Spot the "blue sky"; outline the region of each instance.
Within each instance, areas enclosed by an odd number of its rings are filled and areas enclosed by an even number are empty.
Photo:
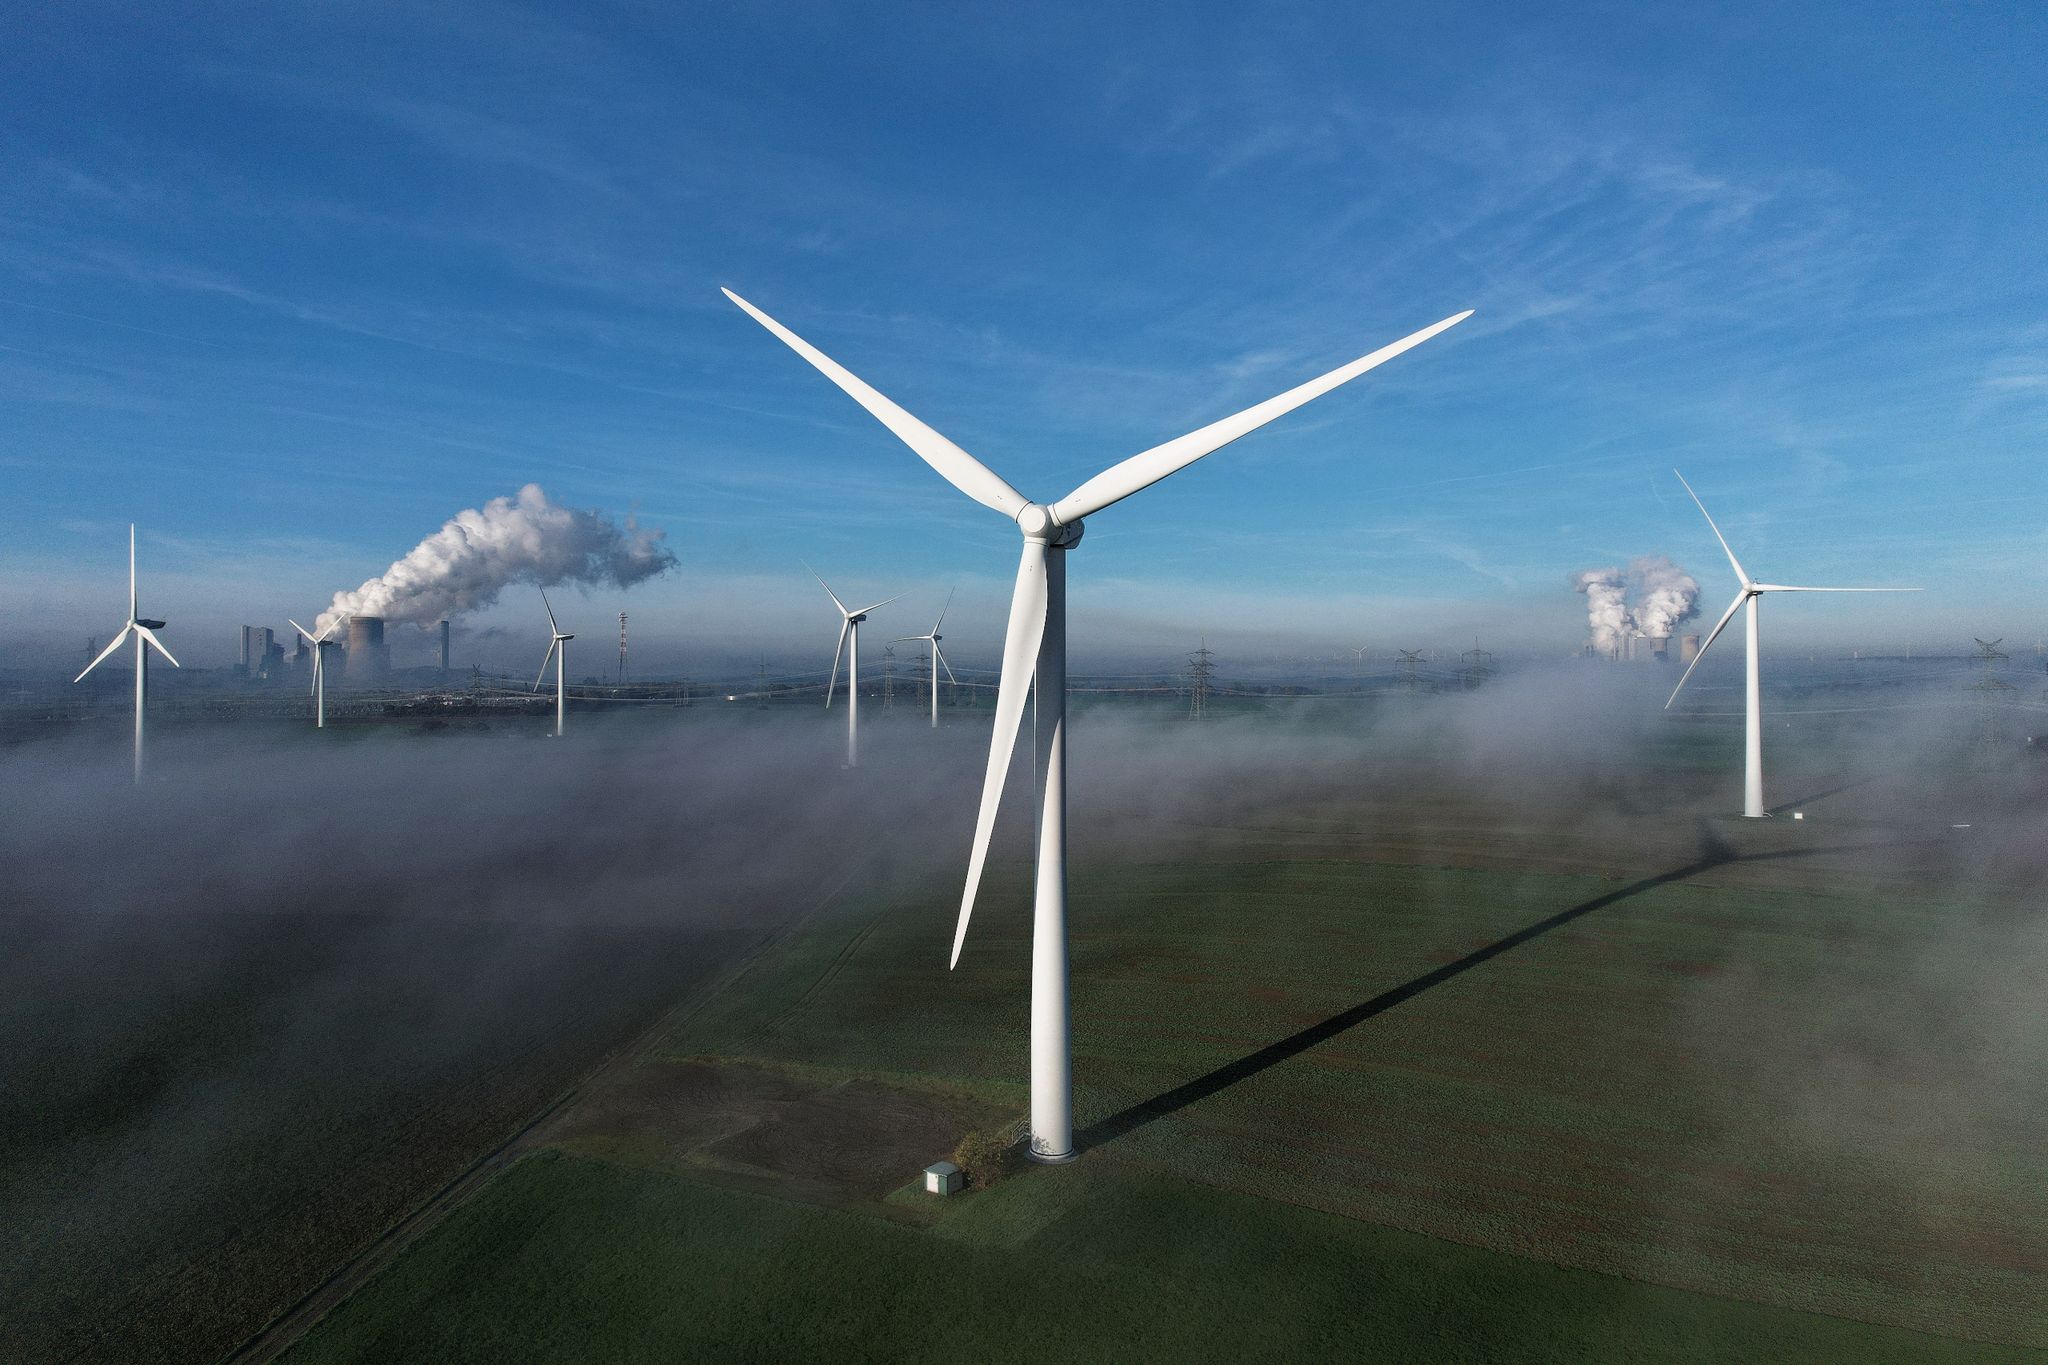
[[[228,663],[240,621],[277,625],[374,575],[457,511],[536,480],[558,501],[625,512],[667,529],[680,569],[632,592],[569,597],[566,629],[634,612],[636,657],[651,667],[828,648],[837,623],[798,557],[862,597],[903,591],[907,633],[959,582],[949,642],[993,662],[1016,533],[956,492],[717,293],[731,285],[1039,498],[1457,310],[1479,310],[1463,327],[1093,520],[1071,571],[1077,654],[1186,649],[1198,631],[1236,653],[1333,653],[1349,643],[1568,651],[1583,634],[1571,570],[1665,552],[1699,574],[1710,621],[1734,583],[1669,470],[1684,468],[1755,573],[1783,581],[1926,583],[1923,596],[1809,599],[1772,614],[1782,638],[1867,647],[2048,633],[2041,608],[2048,451],[2048,140],[2040,136],[2048,8],[2012,5],[1127,7],[507,6],[14,6],[0,27],[0,665],[71,654],[119,622],[122,527],[143,522],[147,599],[194,663]],[[505,631],[510,664],[537,609],[516,597],[470,624]]]

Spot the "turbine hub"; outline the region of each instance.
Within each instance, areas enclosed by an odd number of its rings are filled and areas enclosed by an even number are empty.
[[[1016,521],[1027,538],[1046,538],[1055,526],[1049,508],[1036,503],[1030,503],[1017,514]]]

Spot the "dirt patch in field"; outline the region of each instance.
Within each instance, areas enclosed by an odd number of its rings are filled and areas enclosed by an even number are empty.
[[[746,1064],[650,1058],[583,1099],[538,1135],[541,1143],[575,1150],[687,1165],[696,1173],[827,1205],[871,1204],[909,1182],[929,1163],[948,1156],[967,1132],[997,1126],[1013,1115],[970,1097],[861,1079],[799,1076]]]

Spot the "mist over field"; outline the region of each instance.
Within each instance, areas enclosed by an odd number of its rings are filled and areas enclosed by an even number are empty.
[[[19,1307],[0,1328],[0,1353],[16,1359],[132,1359],[229,1349],[402,1212],[549,1103],[600,1057],[836,892],[862,902],[957,898],[987,751],[986,710],[946,710],[935,733],[917,708],[863,704],[863,767],[843,770],[843,711],[703,707],[631,717],[574,712],[561,742],[537,719],[445,728],[182,725],[152,734],[150,783],[130,790],[125,751],[110,732],[20,743],[0,753],[8,952],[0,962],[0,1217],[19,1232],[0,1295]],[[2014,745],[1987,771],[1969,761],[1977,714],[1937,687],[1864,711],[1788,702],[1771,714],[1769,800],[1808,803],[1805,821],[1730,822],[1739,787],[1739,720],[1669,717],[1664,672],[1579,666],[1512,672],[1477,690],[1436,696],[1245,701],[1191,724],[1175,708],[1083,703],[1071,713],[1072,882],[1078,923],[1119,864],[1273,856],[1713,878],[1768,877],[1927,895],[1951,919],[1925,940],[1888,945],[1895,988],[1870,999],[1863,977],[1814,962],[1812,995],[1795,999],[1736,965],[1685,988],[1698,1040],[1694,1078],[1732,1117],[1824,1159],[1880,1162],[1911,1216],[1933,1217],[1957,1149],[2048,1116],[2048,1040],[2026,992],[2048,972],[2048,935],[2025,900],[2044,870],[2042,777]],[[1027,921],[1031,733],[1028,712],[976,924]],[[943,937],[930,942],[929,989],[947,989]]]

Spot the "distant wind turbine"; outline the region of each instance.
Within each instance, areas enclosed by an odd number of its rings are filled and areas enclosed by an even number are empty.
[[[820,583],[842,615],[842,624],[835,651],[825,704],[828,711],[832,703],[841,656],[847,657],[849,686],[847,752],[847,767],[858,766],[858,627],[869,613],[898,599],[900,594],[855,611],[849,610],[817,572],[806,563],[806,567]]]
[[[1667,711],[1705,655],[1739,609],[1746,609],[1747,663],[1744,817],[1764,818],[1760,689],[1760,642],[1758,598],[1766,592],[1918,592],[1921,588],[1867,587],[1812,587],[1769,584],[1751,580],[1700,500],[1676,469],[1674,473],[1702,513],[1742,584],[1737,596],[1709,634],[1680,679],[1665,707]]]
[[[316,728],[324,728],[324,661],[325,643],[330,633],[346,620],[347,615],[339,617],[316,635],[310,633],[295,621],[288,617],[288,622],[309,645],[312,652],[312,680],[311,689],[316,705]]]
[[[1470,317],[1462,312],[1233,416],[1121,461],[1050,505],[1031,502],[985,465],[730,290],[725,295],[860,404],[950,483],[969,497],[1014,521],[1024,540],[1006,636],[989,761],[952,953],[957,966],[1029,690],[1036,695],[1037,776],[1040,784],[1031,1001],[1031,1084],[1030,1155],[1042,1162],[1063,1162],[1073,1158],[1066,921],[1065,832],[1066,556],[1082,539],[1083,520]]]
[[[565,672],[566,664],[566,642],[575,638],[574,634],[567,634],[560,631],[543,589],[540,589],[551,630],[551,642],[533,686],[536,691],[545,675],[549,661],[553,661],[557,667],[556,696],[557,705],[554,734],[556,738],[563,735],[566,704]]]
[[[939,669],[943,666],[949,681],[957,685],[957,681],[944,657],[940,642],[942,638],[939,631],[954,594],[950,593],[932,630],[926,634],[907,637],[897,637],[897,642],[919,641],[929,643],[931,651],[931,727],[938,728],[938,681]]]
[[[166,626],[163,620],[146,619],[139,617],[135,525],[130,523],[130,609],[126,623],[105,649],[73,680],[77,683],[108,658],[133,634],[135,643],[133,766],[133,781],[139,785],[143,779],[148,666],[148,649],[152,647],[175,667],[181,666],[153,632]]]

